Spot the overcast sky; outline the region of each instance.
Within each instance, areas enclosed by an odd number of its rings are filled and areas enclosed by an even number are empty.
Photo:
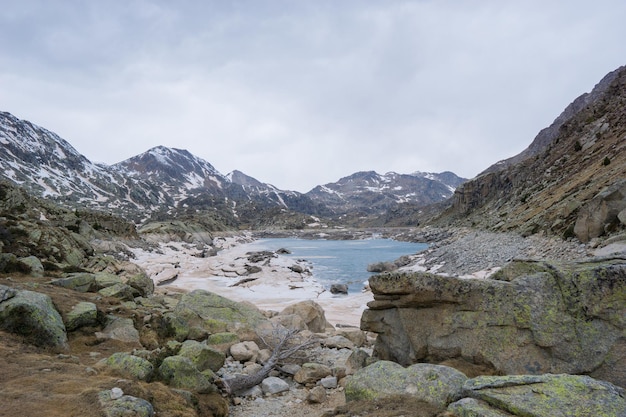
[[[452,171],[463,177],[472,177],[495,162],[519,153],[579,95],[590,90],[604,75],[626,63],[626,1],[388,0],[248,0],[168,0],[18,1],[0,0],[0,109],[56,132],[92,161],[114,164],[159,145],[185,149],[213,164],[223,175],[236,169],[281,188],[303,192],[361,170],[404,173]]]

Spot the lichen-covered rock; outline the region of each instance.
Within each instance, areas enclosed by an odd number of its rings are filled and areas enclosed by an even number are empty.
[[[332,369],[325,365],[316,363],[304,363],[294,376],[294,381],[304,385],[309,384],[315,384],[320,380],[332,374]]]
[[[166,384],[174,388],[182,389],[200,393],[206,393],[215,392],[217,389],[206,376],[198,370],[189,358],[177,355],[165,358],[159,368],[159,374]]]
[[[224,365],[225,359],[225,354],[217,350],[212,348],[206,344],[191,340],[183,342],[178,354],[181,356],[189,358],[194,364],[199,371],[203,371],[207,369],[216,372]]]
[[[102,341],[110,339],[118,341],[139,347],[141,346],[139,333],[135,327],[132,319],[128,318],[112,317],[109,317],[108,323],[102,331],[95,334],[98,339]]]
[[[133,288],[138,294],[135,295],[145,297],[152,295],[154,292],[154,288],[155,288],[153,280],[144,273],[137,273],[129,277],[126,284]]]
[[[99,403],[106,417],[152,417],[155,415],[153,406],[147,401],[143,399],[127,395],[123,395],[119,398],[110,390],[105,390],[98,394]]]
[[[287,306],[284,310],[279,313],[279,315],[292,315],[294,314],[300,316],[310,331],[316,333],[323,333],[329,325],[326,319],[324,310],[320,305],[311,300],[306,300]]]
[[[97,288],[95,279],[95,275],[91,273],[71,273],[67,277],[56,279],[51,281],[52,284],[80,292],[91,292],[96,291]]]
[[[444,366],[427,364],[416,364],[406,368],[394,362],[380,361],[358,371],[348,379],[345,389],[346,401],[365,400],[372,400],[394,396],[408,396],[426,402],[443,410],[451,403],[461,398],[463,390],[463,385],[467,378],[464,374],[452,368]]]
[[[35,256],[27,256],[29,257],[20,258],[19,261],[26,265],[30,268],[30,275],[38,277],[43,277],[45,272],[43,265],[39,259]]]
[[[117,284],[123,284],[122,279],[118,276],[114,274],[106,272],[98,272],[94,274],[97,290],[100,290],[104,288],[110,287]]]
[[[626,263],[622,260],[612,260],[581,262],[559,267],[544,263],[516,261],[509,264],[489,279],[460,278],[423,273],[394,273],[378,275],[369,279],[375,297],[362,317],[361,329],[378,333],[374,352],[376,357],[408,365],[433,358],[443,360],[461,357],[479,365],[486,365],[503,374],[582,373],[626,387]]]
[[[117,298],[124,301],[131,301],[134,299],[133,290],[129,285],[121,283],[117,283],[115,284],[101,289],[97,292],[106,297],[110,297]]]
[[[221,332],[209,335],[206,341],[207,345],[221,352],[226,354],[229,350],[231,346],[239,342],[240,340],[237,334],[228,332]]]
[[[38,346],[46,347],[58,351],[65,351],[69,349],[66,329],[61,316],[54,306],[51,299],[48,295],[30,291],[11,291],[8,287],[0,286],[5,289],[0,291],[2,294],[14,294],[0,303],[0,328],[23,336],[32,343]]]
[[[626,391],[607,382],[596,380],[587,376],[561,374],[561,375],[545,374],[547,375],[483,376],[468,380],[464,384],[465,393],[475,401],[465,399],[450,405],[447,410],[458,416],[499,416],[503,415],[545,417],[563,416],[594,417],[608,416],[615,417],[626,417]]]
[[[80,302],[66,315],[65,324],[67,330],[72,331],[85,326],[92,326],[98,324],[98,312],[97,307],[94,303],[88,302]]]
[[[248,303],[239,303],[210,292],[202,290],[195,290],[191,292],[184,294],[174,310],[173,314],[188,324],[190,329],[194,327],[202,329],[210,334],[221,332],[230,332],[249,331],[254,329],[259,323],[267,321],[264,315],[254,306]]]
[[[116,373],[124,377],[139,380],[148,381],[152,378],[154,371],[154,366],[146,359],[123,352],[116,352],[108,358],[102,360],[100,363],[104,365]]]

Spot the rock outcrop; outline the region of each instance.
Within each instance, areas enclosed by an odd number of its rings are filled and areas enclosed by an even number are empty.
[[[501,374],[532,374],[555,373],[585,374],[626,387],[626,262],[622,259],[575,263],[560,267],[540,262],[513,261],[488,279],[450,277],[425,273],[388,273],[369,278],[374,298],[362,316],[361,329],[378,333],[374,353],[376,357],[408,365],[419,362],[438,362],[450,359],[458,359],[478,365],[486,365]]]

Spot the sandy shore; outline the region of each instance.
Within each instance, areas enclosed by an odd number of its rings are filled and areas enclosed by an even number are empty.
[[[248,301],[265,311],[280,311],[290,304],[305,300],[313,300],[323,307],[327,319],[332,325],[359,326],[361,316],[367,302],[373,300],[372,292],[366,292],[344,295],[333,295],[315,280],[314,276],[309,272],[300,273],[292,271],[290,267],[297,265],[305,270],[310,266],[304,261],[297,261],[287,256],[277,254],[253,263],[248,257],[247,253],[261,250],[251,240],[244,237],[230,238],[222,238],[216,242],[221,249],[216,256],[200,257],[201,250],[189,244],[178,242],[160,243],[158,251],[134,250],[136,258],[134,262],[143,267],[160,289],[189,291],[199,289],[210,291],[239,302]],[[249,267],[256,267],[257,272],[249,273]]]

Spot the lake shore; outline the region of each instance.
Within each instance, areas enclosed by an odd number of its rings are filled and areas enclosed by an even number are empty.
[[[334,326],[344,326],[359,327],[361,315],[368,302],[374,300],[371,292],[367,291],[345,295],[333,294],[313,278],[307,260],[295,260],[289,257],[274,253],[251,257],[250,252],[259,252],[250,235],[220,237],[214,241],[219,250],[215,256],[203,257],[201,248],[194,245],[181,242],[159,243],[157,249],[149,250],[137,248],[132,250],[135,256],[133,261],[144,269],[157,285],[157,291],[186,292],[201,289],[215,293],[238,302],[250,302],[262,310],[281,312],[287,305],[306,300],[312,300],[321,305],[325,312],[327,321]]]

